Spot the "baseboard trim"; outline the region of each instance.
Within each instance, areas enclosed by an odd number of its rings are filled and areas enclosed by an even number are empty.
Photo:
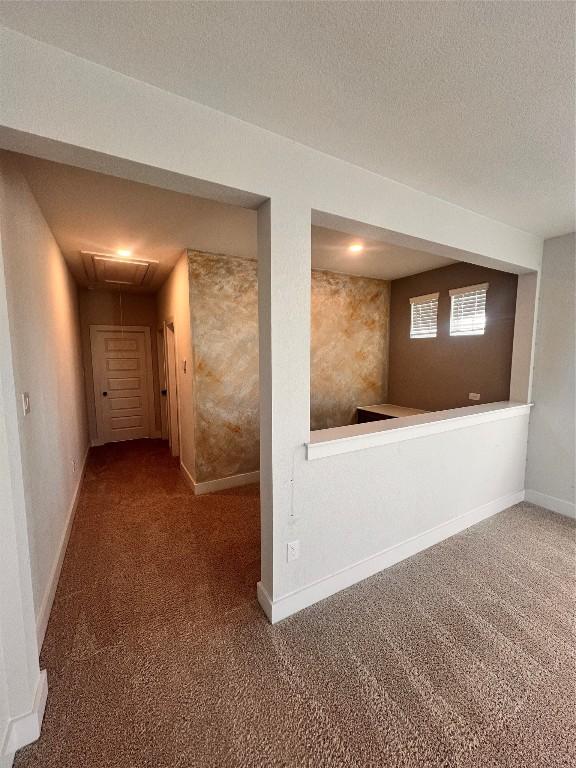
[[[64,559],[76,511],[85,474],[88,454],[90,448],[88,447],[84,456],[81,469],[76,487],[68,512],[65,527],[61,538],[58,552],[58,556],[54,564],[49,580],[48,587],[46,591],[36,620],[38,649],[41,649],[44,639]]]
[[[39,674],[31,711],[23,715],[12,717],[8,724],[1,753],[4,756],[12,756],[19,749],[35,741],[40,735],[48,691],[47,674],[44,669]]]
[[[201,495],[259,482],[259,471],[244,473],[202,482],[197,482],[187,467],[180,461],[180,467],[188,484],[196,495]]]
[[[559,514],[571,518],[576,519],[576,504],[559,498],[536,491],[527,489],[525,493],[525,500]]]
[[[469,527],[502,511],[524,500],[525,492],[521,490],[496,499],[449,520],[313,583],[274,600],[273,601],[261,581],[257,586],[257,598],[266,615],[273,624],[294,614],[303,609],[359,582],[464,530]]]
[[[192,474],[186,466],[181,460],[180,462],[180,468],[183,475],[187,483],[192,491],[194,491],[196,483]]]

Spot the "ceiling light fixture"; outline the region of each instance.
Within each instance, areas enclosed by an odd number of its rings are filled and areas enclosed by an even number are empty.
[[[353,243],[353,244],[349,246],[349,251],[352,253],[361,253],[364,249],[364,248],[363,244],[359,243]]]
[[[128,249],[118,249],[117,251],[116,249],[116,254],[120,257],[126,258],[132,256],[132,251]]]

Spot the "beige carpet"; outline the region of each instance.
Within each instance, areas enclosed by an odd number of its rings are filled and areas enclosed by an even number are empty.
[[[257,487],[193,498],[160,442],[144,441],[93,450],[42,656],[49,675],[50,693],[41,739],[17,755],[17,768],[149,768],[380,767],[550,768],[576,765],[574,708],[575,650],[572,633],[575,581],[574,523],[526,503],[513,508],[274,627],[265,621],[253,597],[259,563]]]

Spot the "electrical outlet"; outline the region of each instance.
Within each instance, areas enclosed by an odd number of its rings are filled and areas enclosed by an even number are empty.
[[[22,406],[24,415],[28,415],[30,412],[31,408],[30,401],[30,397],[28,392],[23,392],[22,395]]]
[[[77,463],[75,458],[73,458],[72,461],[72,470],[73,474],[75,474],[77,469]]]
[[[300,554],[300,544],[299,540],[298,540],[287,543],[287,562],[291,562],[297,560]]]
[[[469,393],[468,398],[472,401],[479,401],[481,396],[477,393]]]

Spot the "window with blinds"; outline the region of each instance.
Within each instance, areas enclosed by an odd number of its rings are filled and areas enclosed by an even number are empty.
[[[410,299],[411,309],[411,319],[410,338],[435,338],[437,334],[437,325],[438,301],[439,293],[435,293],[416,297]]]
[[[451,301],[450,336],[471,335],[481,335],[485,333],[486,317],[486,297],[489,283],[487,283],[450,290]]]

